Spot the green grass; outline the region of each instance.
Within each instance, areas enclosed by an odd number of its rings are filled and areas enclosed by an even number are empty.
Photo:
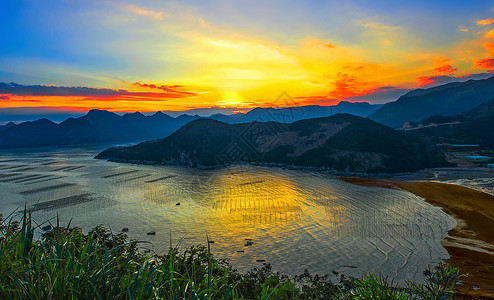
[[[241,275],[227,261],[214,258],[208,247],[194,246],[180,252],[171,245],[167,255],[159,255],[138,247],[138,242],[129,240],[125,234],[113,234],[103,227],[96,227],[87,234],[83,234],[81,229],[57,226],[44,234],[40,239],[34,239],[34,233],[38,226],[34,226],[29,213],[25,213],[18,222],[9,217],[5,219],[0,215],[0,299],[7,299],[279,299],[450,299],[453,295],[453,289],[459,276],[459,270],[444,263],[425,271],[426,283],[408,282],[405,287],[398,287],[381,275],[366,274],[360,278],[348,278],[335,272],[325,276],[313,275],[305,272],[292,278],[273,272],[269,264]]]

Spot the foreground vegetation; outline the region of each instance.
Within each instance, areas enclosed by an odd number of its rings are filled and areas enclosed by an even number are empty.
[[[424,271],[425,283],[410,282],[404,287],[398,287],[385,277],[368,274],[358,278],[347,278],[334,272],[325,276],[311,275],[307,272],[292,278],[272,272],[270,265],[241,274],[225,261],[214,258],[208,247],[200,246],[191,247],[182,252],[171,246],[168,255],[159,255],[140,249],[137,241],[129,241],[125,234],[113,234],[102,227],[96,227],[86,235],[80,229],[57,226],[43,234],[39,240],[34,239],[34,233],[38,226],[34,226],[27,212],[19,221],[5,220],[0,216],[0,298],[5,299],[210,299],[447,299],[452,298],[454,285],[460,276],[458,269],[442,264]]]

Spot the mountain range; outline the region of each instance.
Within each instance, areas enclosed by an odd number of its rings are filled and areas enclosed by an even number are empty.
[[[407,122],[419,122],[429,117],[436,115],[448,116],[460,114],[494,98],[494,76],[489,78],[481,80],[469,80],[465,82],[455,82],[427,89],[418,89],[408,92],[395,101],[384,104],[381,108],[369,116],[370,119],[385,125],[395,128],[401,128]]]
[[[21,123],[17,125],[10,123],[0,127],[0,149],[71,145],[92,144],[118,142],[138,142],[166,137],[190,121],[202,118],[198,115],[183,115],[173,118],[159,111],[149,117],[138,112],[121,115],[103,110],[91,110],[87,115],[77,118],[70,118],[58,124],[46,119]],[[256,108],[244,114],[225,115],[221,114],[213,114],[210,118],[230,123],[239,123],[255,121],[277,121],[287,123],[302,119],[327,116],[337,112],[347,112],[359,115],[368,115],[378,109],[381,105],[371,105],[367,103],[360,103],[341,102],[336,106],[310,106],[279,108]]]
[[[166,138],[142,143],[128,147],[113,147],[102,152],[96,158],[127,162],[187,165],[193,167],[214,167],[236,162],[243,162],[267,164],[278,164],[329,169],[350,172],[366,172],[370,173],[415,171],[423,168],[448,165],[442,153],[432,146],[425,144],[422,140],[367,119],[347,114],[338,114],[330,117],[307,119],[288,124],[276,122],[256,122],[231,124],[209,119],[201,119],[190,122]]]
[[[120,116],[114,113],[102,110],[92,110],[84,116],[77,118],[70,118],[58,124],[46,119],[42,119],[31,122],[25,122],[14,126],[10,125],[7,129],[0,130],[0,148],[15,148],[36,147],[70,145],[89,144],[116,142],[136,142],[144,140],[161,138],[170,134],[187,123],[200,117],[192,116],[185,115],[175,118],[166,115],[160,112],[158,112],[151,116],[145,116],[140,113],[127,114]]]
[[[347,113],[357,116],[366,117],[379,109],[383,105],[377,104],[370,104],[366,102],[354,102],[340,101],[337,105],[327,106],[312,105],[308,106],[298,106],[275,108],[270,107],[266,108],[255,108],[244,114],[233,114],[229,115],[219,114],[210,115],[209,118],[231,124],[240,123],[245,123],[255,121],[263,122],[272,121],[283,123],[291,123],[299,120],[315,118],[325,117],[340,113]]]

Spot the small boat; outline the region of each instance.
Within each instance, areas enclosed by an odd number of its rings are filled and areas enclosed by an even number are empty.
[[[146,235],[153,235],[153,236],[157,233],[155,231],[151,231],[146,233],[148,234]]]
[[[251,246],[255,243],[251,241],[247,241],[245,244],[245,246]]]
[[[180,204],[180,202],[176,203],[176,206],[179,206]]]
[[[244,253],[246,251],[242,250],[237,250],[238,253]]]
[[[214,240],[209,240],[208,243],[210,244],[214,244],[215,243]]]
[[[263,259],[257,259],[256,262],[265,262],[265,260]]]
[[[42,228],[43,231],[48,231],[52,229],[52,226],[51,225],[47,225],[43,227]]]
[[[124,229],[123,227],[121,231],[124,232],[128,232],[129,230],[129,228],[128,227],[124,227]]]

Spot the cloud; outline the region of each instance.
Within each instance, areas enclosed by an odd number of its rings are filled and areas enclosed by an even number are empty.
[[[310,37],[305,41],[309,44],[313,46],[316,46],[331,49],[331,48],[335,48],[336,46],[330,43],[325,42],[318,39],[316,38]]]
[[[199,17],[200,24],[201,22],[201,27],[207,28],[211,28],[211,27],[204,19],[200,18]]]
[[[349,98],[366,94],[373,90],[369,87],[369,83],[363,82],[358,80],[355,75],[345,74],[340,72],[337,76],[337,79],[333,82],[334,88],[329,94],[330,98],[341,100]]]
[[[466,28],[460,28],[459,30],[463,32],[467,32],[470,30]]]
[[[475,66],[476,66],[480,68],[492,70],[494,69],[494,59],[492,58],[487,58],[483,59],[480,59],[475,62]]]
[[[476,25],[480,26],[484,26],[492,24],[494,21],[494,19],[483,19],[485,20],[480,20],[476,22]]]
[[[435,75],[431,76],[421,76],[417,78],[420,86],[428,86],[434,84],[441,84],[448,80],[450,76],[438,75]]]
[[[183,91],[179,91],[176,89],[180,89],[184,87],[180,85],[156,85],[158,84],[136,82],[136,83],[131,84],[134,86],[147,88],[152,89],[157,89],[162,90],[168,92],[174,93],[187,95],[191,95],[192,96],[197,94],[193,92]]]
[[[485,34],[485,37],[489,38],[493,38],[494,36],[494,29],[493,29],[489,31]]]
[[[447,65],[445,65],[438,67],[435,68],[434,71],[440,74],[449,74],[453,73],[457,71],[457,69],[453,67],[449,64]]]
[[[128,94],[129,92],[125,90],[119,90],[103,88],[74,87],[68,87],[40,85],[35,85],[27,86],[14,83],[0,83],[0,94],[9,94],[21,96],[30,96],[34,95],[41,96],[104,96],[119,95]]]
[[[484,43],[483,46],[487,51],[488,49],[489,56],[494,56],[494,44],[490,43]]]
[[[426,87],[441,85],[453,82],[461,82],[466,81],[471,79],[476,80],[484,79],[488,78],[493,75],[489,73],[480,73],[478,74],[469,74],[457,76],[440,75],[426,76],[422,76],[417,78],[421,87]]]
[[[9,100],[10,98],[6,95],[0,95],[0,100]]]
[[[135,14],[143,16],[148,16],[154,19],[161,20],[165,17],[164,16],[163,12],[159,11],[156,11],[143,8],[131,5],[130,5],[126,8],[130,11]]]
[[[434,63],[433,75],[427,75],[421,76],[417,78],[420,86],[427,86],[437,84],[442,84],[453,81],[451,80],[458,77],[450,76],[458,70],[451,65],[451,59],[446,57],[433,58],[432,60]]]
[[[150,99],[169,98],[183,98],[197,95],[193,92],[183,91],[176,90],[184,87],[177,85],[161,85],[136,83],[131,85],[161,90],[158,92],[132,92],[122,89],[95,88],[85,87],[71,87],[39,85],[35,85],[27,86],[14,83],[0,83],[0,94],[7,94],[19,96],[69,96],[86,97],[93,100],[111,100],[118,96],[121,99],[129,99],[137,97],[142,97]]]

